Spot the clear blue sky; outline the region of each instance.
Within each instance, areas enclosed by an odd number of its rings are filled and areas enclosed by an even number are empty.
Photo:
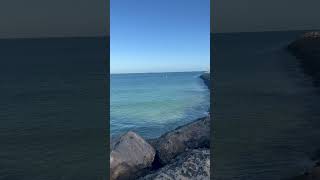
[[[210,66],[210,0],[110,0],[110,33],[111,53],[110,57],[111,73],[152,72],[192,71],[197,71],[208,70]]]

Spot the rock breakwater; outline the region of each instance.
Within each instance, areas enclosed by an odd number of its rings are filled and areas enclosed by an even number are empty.
[[[304,34],[299,38],[290,44],[289,44],[288,48],[291,53],[297,57],[300,61],[301,66],[305,73],[310,76],[313,80],[315,85],[318,87],[320,86],[320,70],[319,72],[320,66],[320,32],[309,32]]]

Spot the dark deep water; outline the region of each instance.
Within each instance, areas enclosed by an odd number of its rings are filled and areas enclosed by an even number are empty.
[[[319,90],[314,87],[311,78],[304,73],[297,59],[284,49],[303,32],[268,32],[260,33],[215,34],[212,40],[215,47],[213,60],[215,73],[215,92],[214,96],[215,101],[214,110],[215,119],[214,123],[215,133],[214,146],[215,180],[244,179],[274,180],[289,178],[301,174],[314,163],[309,159],[315,150],[320,149],[320,114],[319,107],[320,97]]]
[[[86,179],[106,179],[106,169],[107,159],[105,146],[107,137],[105,111],[105,78],[106,42],[106,38],[59,38],[51,39],[0,40],[0,124],[0,180],[25,180]]]

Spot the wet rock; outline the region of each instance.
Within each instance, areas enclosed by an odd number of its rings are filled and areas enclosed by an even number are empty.
[[[110,157],[110,180],[117,180],[134,179],[142,173],[147,169],[151,167],[153,161],[155,156],[155,151],[153,147],[149,144],[140,136],[133,132],[128,132],[117,139],[112,146]]]
[[[208,149],[194,149],[180,155],[171,163],[163,167],[157,171],[153,173],[139,179],[140,180],[209,180],[210,178],[210,150]]]
[[[204,148],[210,148],[210,117],[209,117],[199,119],[193,122],[178,128],[165,134],[159,138],[158,138],[156,142],[152,142],[157,152],[157,160],[162,166],[168,163],[178,155],[184,152],[189,149]]]

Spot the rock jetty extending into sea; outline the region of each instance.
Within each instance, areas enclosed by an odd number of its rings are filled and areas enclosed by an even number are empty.
[[[304,34],[299,38],[290,44],[289,44],[288,48],[291,53],[297,57],[300,61],[301,66],[305,73],[309,75],[313,80],[314,85],[319,88],[320,84],[320,32],[316,32],[314,31],[312,32],[308,32]],[[320,180],[320,156],[313,160],[315,161],[315,166],[309,170],[302,174],[296,177],[292,178],[292,180]]]
[[[300,63],[302,68],[306,74],[310,76],[314,80],[314,84],[318,87],[320,86],[320,70],[319,72],[320,66],[320,32],[309,32],[304,34],[299,38],[293,42],[288,46],[289,51],[299,59],[301,63]]]
[[[152,139],[144,139],[136,133],[130,131],[115,139],[114,138],[111,144],[110,163],[110,180],[133,180],[137,179],[142,180],[160,180],[164,179],[173,180],[177,179],[184,180],[210,180],[210,125],[211,121],[210,114],[206,117],[200,118],[192,122],[177,128],[164,134],[158,138]],[[200,76],[200,77],[209,88],[210,86],[210,73],[206,73]]]
[[[204,82],[209,89],[210,89],[210,73],[208,72],[206,72],[201,75],[200,76],[200,77]]]

